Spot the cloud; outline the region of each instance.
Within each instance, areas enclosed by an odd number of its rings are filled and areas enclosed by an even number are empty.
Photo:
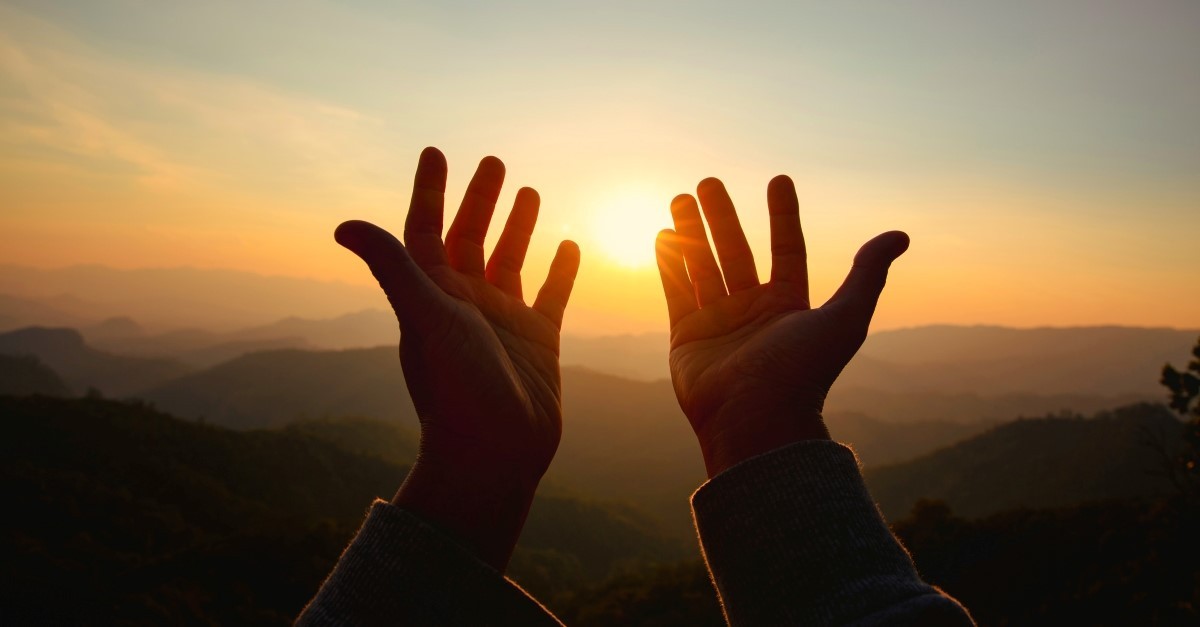
[[[345,106],[296,94],[240,76],[201,71],[99,49],[51,23],[8,7],[0,7],[0,162],[5,169],[44,169],[92,178],[102,176],[141,189],[175,194],[216,189],[252,197],[336,196],[344,202],[392,195],[386,184],[396,169],[384,140],[390,131],[377,119]]]

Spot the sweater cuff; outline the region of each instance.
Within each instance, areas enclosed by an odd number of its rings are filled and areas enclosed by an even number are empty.
[[[903,623],[920,615],[956,614],[961,620],[955,624],[971,624],[962,606],[919,579],[909,555],[892,535],[865,487],[854,452],[839,444],[825,440],[799,442],[741,462],[705,483],[692,497],[693,511],[703,551],[731,624],[785,624],[834,625],[883,622]]]
[[[371,507],[364,524],[316,595],[297,620],[297,625],[440,625],[459,624],[504,625],[508,624],[561,625],[549,612],[514,583],[416,515],[378,499]]]

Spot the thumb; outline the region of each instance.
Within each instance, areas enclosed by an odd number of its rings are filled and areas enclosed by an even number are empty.
[[[843,283],[827,304],[836,306],[860,318],[865,325],[869,323],[886,282],[887,274],[892,262],[908,249],[910,242],[908,235],[900,231],[890,231],[877,236],[863,245],[856,255],[851,269]]]
[[[352,220],[340,224],[334,232],[334,238],[339,244],[353,252],[365,262],[383,290],[401,325],[419,324],[421,320],[428,318],[427,311],[432,300],[429,295],[436,292],[437,288],[428,277],[416,264],[400,241],[387,231],[373,224],[364,221]]]

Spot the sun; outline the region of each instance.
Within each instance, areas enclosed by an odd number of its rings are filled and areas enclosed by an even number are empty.
[[[655,261],[654,240],[659,231],[672,225],[670,213],[670,196],[647,187],[627,187],[619,190],[595,205],[589,223],[589,235],[592,242],[612,263],[630,269],[637,269],[653,265]]]

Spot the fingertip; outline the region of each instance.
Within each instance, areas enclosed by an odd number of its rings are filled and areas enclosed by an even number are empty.
[[[423,149],[419,158],[419,167],[427,170],[431,170],[438,175],[440,175],[448,170],[447,160],[444,154],[436,147],[430,146]]]
[[[889,262],[897,258],[905,252],[910,247],[910,238],[906,232],[898,231],[889,231],[881,234],[872,240],[877,245],[880,250],[882,255],[886,257]]]
[[[715,177],[707,177],[699,182],[697,186],[697,192],[700,194],[704,194],[710,192],[716,192],[724,189],[724,186],[721,180]]]
[[[855,264],[879,263],[889,264],[901,255],[909,248],[910,240],[908,234],[902,231],[888,231],[873,238],[861,247],[855,258]]]
[[[517,192],[517,197],[530,202],[540,203],[540,195],[534,188],[528,187],[520,187]]]
[[[419,158],[414,183],[415,187],[440,192],[444,191],[448,174],[448,167],[446,159],[442,152],[436,148],[431,146],[424,149]]]
[[[569,239],[565,239],[558,244],[558,249],[554,254],[554,260],[550,263],[552,275],[555,267],[566,272],[564,273],[574,276],[580,269],[580,245]]]
[[[655,253],[656,259],[661,270],[664,263],[671,259],[678,258],[682,259],[682,252],[680,238],[676,231],[669,229],[662,229],[657,235],[655,241]]]
[[[780,174],[771,179],[767,188],[767,196],[768,212],[772,215],[789,215],[798,214],[799,209],[795,185],[791,178],[786,175]]]
[[[779,190],[786,191],[790,189],[794,190],[795,188],[793,180],[786,174],[780,174],[770,179],[768,186],[768,190]]]
[[[893,236],[894,242],[894,249],[895,253],[894,258],[902,255],[908,250],[911,244],[911,238],[906,232],[900,231],[892,231],[888,233]]]
[[[369,223],[358,220],[349,220],[338,225],[335,229],[334,234],[334,238],[337,243],[351,250],[355,250],[360,240],[360,235],[364,226]]]
[[[670,205],[671,211],[674,214],[681,210],[696,204],[695,198],[689,194],[679,194],[673,198]]]
[[[558,247],[557,255],[566,261],[568,261],[577,266],[581,258],[581,252],[580,248],[576,242],[572,240],[563,240]]]
[[[491,155],[489,155],[482,158],[478,166],[480,170],[484,170],[485,168],[489,171],[495,171],[501,173],[505,173],[505,165],[499,158]]]

